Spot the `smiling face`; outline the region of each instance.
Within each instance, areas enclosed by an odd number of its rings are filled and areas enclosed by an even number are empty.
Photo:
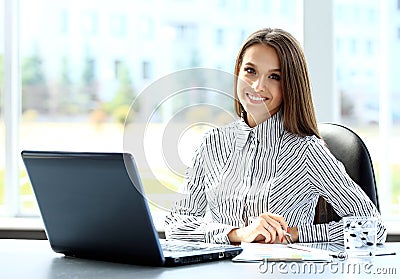
[[[282,92],[281,79],[280,62],[276,50],[272,47],[262,44],[254,44],[245,50],[238,74],[237,89],[237,96],[240,102],[247,114],[247,121],[249,126],[253,127],[265,121],[272,115],[279,111],[282,101]]]

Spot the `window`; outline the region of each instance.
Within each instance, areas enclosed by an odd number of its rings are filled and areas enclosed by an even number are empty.
[[[349,52],[353,55],[357,55],[357,40],[355,39],[351,39],[349,42],[350,47]]]
[[[122,62],[119,60],[115,60],[114,63],[114,75],[115,79],[119,79],[118,78],[120,75],[121,68]]]
[[[372,23],[372,22],[377,24],[378,23],[377,20],[377,13],[380,11],[377,11],[377,10],[373,8],[369,8],[367,12],[367,17],[365,22],[367,22]]]
[[[206,17],[211,9],[215,18],[242,18],[246,13],[242,5],[230,5],[228,10],[225,1],[210,1],[206,4],[199,0],[191,0],[195,6],[203,10],[185,9],[185,13],[163,4],[166,10],[154,17],[153,9],[149,9],[156,1],[150,0],[142,5],[132,5],[131,1],[121,2],[121,6],[115,7],[115,3],[108,1],[97,1],[94,5],[83,2],[52,0],[37,0],[34,5],[28,0],[20,0],[18,11],[21,15],[18,23],[20,32],[19,45],[22,89],[21,94],[21,111],[19,129],[20,133],[18,149],[93,151],[122,151],[123,125],[127,111],[132,101],[148,84],[156,76],[160,77],[188,67],[219,67],[222,71],[233,72],[232,65],[242,41],[257,26],[265,26],[265,11],[261,9],[253,9],[247,12],[252,21],[238,22],[240,28],[237,34],[233,36],[233,43],[228,49],[224,50],[223,57],[215,54],[215,31],[219,30],[217,36],[220,43],[224,43],[225,35],[231,33],[230,26],[221,27],[221,22],[215,22]],[[5,189],[3,183],[4,163],[3,152],[0,152],[0,204],[15,207],[14,211],[2,210],[0,214],[11,211],[14,216],[37,216],[38,210],[25,169],[17,154],[14,161],[19,162],[19,185],[10,185],[7,189],[17,195],[18,199],[5,202]],[[284,20],[287,29],[298,37],[296,19],[281,15],[279,9],[267,19],[272,26]],[[296,6],[292,0],[280,4],[288,6],[282,9],[285,13],[296,14]],[[46,13],[60,16],[54,17],[46,17],[42,15]],[[168,180],[165,169],[159,172]],[[157,121],[164,121],[160,113]],[[4,140],[0,137],[0,149],[3,144]],[[1,136],[3,127],[1,118],[0,126]],[[240,1],[246,6],[248,1]],[[2,24],[5,17],[0,17]],[[49,28],[53,23],[56,28]],[[177,100],[175,107],[180,107]],[[10,26],[6,23],[0,26]]]
[[[388,219],[392,218],[399,220],[393,216],[400,214],[400,162],[395,158],[400,158],[399,150],[395,144],[399,140],[400,127],[399,123],[400,107],[397,102],[400,98],[400,81],[392,74],[400,71],[398,60],[397,48],[389,43],[399,43],[400,35],[390,31],[398,24],[395,19],[398,19],[387,4],[388,14],[387,23],[388,29],[383,31],[389,45],[388,52],[381,51],[382,43],[380,36],[371,36],[371,34],[381,34],[381,2],[370,0],[359,2],[360,1],[335,0],[334,4],[336,8],[340,7],[341,13],[335,19],[335,37],[336,41],[340,40],[344,45],[348,45],[350,51],[346,52],[344,48],[337,47],[335,54],[335,66],[337,70],[337,76],[336,86],[342,97],[341,122],[356,130],[365,141],[373,159],[377,181],[381,210]],[[351,13],[352,11],[372,17],[371,21],[359,21],[357,16],[351,17],[342,17],[342,13]],[[383,87],[387,89],[388,94],[383,94]],[[360,51],[362,46],[365,46],[365,52]],[[381,67],[383,61],[388,67]],[[387,108],[384,112],[382,108]]]
[[[69,25],[69,15],[68,11],[64,10],[63,9],[60,13],[60,33],[68,33]]]
[[[141,34],[141,37],[146,37],[148,41],[154,39],[153,36],[156,36],[155,31],[155,19],[151,18],[144,16],[146,17],[142,17],[140,21],[140,25],[138,26],[138,30]],[[170,30],[174,28],[168,27],[170,28],[169,32],[171,32],[175,33],[175,30]],[[166,37],[170,36],[170,35],[163,33],[166,31],[162,32],[163,36],[167,36]]]
[[[366,43],[366,54],[369,55],[373,55],[374,49],[374,44],[371,40],[367,40]]]
[[[4,184],[6,140],[5,142],[4,99],[5,94],[3,64],[5,51],[3,42],[9,40],[3,33],[5,28],[21,31],[20,45],[14,49],[19,50],[22,89],[20,93],[22,109],[19,126],[13,129],[19,131],[18,149],[93,151],[122,151],[123,124],[132,100],[147,87],[154,77],[161,77],[182,69],[193,67],[216,67],[232,74],[233,63],[242,41],[253,31],[261,26],[282,26],[302,41],[301,6],[294,0],[281,1],[275,6],[272,1],[259,1],[256,8],[247,0],[242,0],[227,9],[228,1],[210,1],[204,5],[196,5],[197,9],[181,11],[178,6],[165,4],[160,0],[154,0],[154,5],[162,5],[166,9],[155,16],[152,9],[147,9],[145,5],[139,9],[135,1],[122,1],[119,8],[111,1],[99,0],[92,6],[84,1],[70,5],[58,0],[20,0],[20,20],[14,24],[4,23],[4,0],[0,1],[0,46],[0,215],[9,214],[13,216],[38,216],[38,211],[24,167],[21,163],[13,178],[17,187]],[[398,148],[394,144],[399,142],[400,104],[400,82],[394,74],[387,74],[389,95],[379,100],[381,75],[376,66],[384,56],[379,50],[380,38],[370,34],[380,34],[380,8],[379,1],[334,0],[334,8],[337,12],[334,25],[336,43],[335,62],[338,94],[342,97],[340,121],[356,130],[365,140],[374,161],[379,190],[389,198],[381,203],[382,210],[393,215],[400,213],[400,168]],[[159,113],[155,113],[155,128],[173,114],[175,108],[181,108],[185,100],[164,103],[170,105]],[[397,47],[389,47],[388,73],[399,73]],[[400,44],[400,29],[397,22],[388,22],[393,34],[388,31],[388,41]],[[390,122],[380,125],[380,110],[383,106],[380,102],[389,103]],[[159,169],[160,173],[166,182],[175,181],[165,169]],[[396,1],[398,10],[391,9],[389,20],[394,20],[400,7],[400,1]],[[215,43],[230,46],[221,53],[215,51]],[[382,157],[381,146],[386,146],[393,152]],[[390,127],[391,133],[385,140],[383,127]],[[251,20],[240,20],[242,14],[252,14]],[[18,210],[4,210],[6,204]],[[124,11],[133,12],[132,16],[124,16]],[[217,23],[206,16],[221,19]],[[374,20],[363,20],[365,14]],[[18,153],[13,160],[19,163]],[[44,14],[59,15],[52,18]],[[14,192],[18,194],[18,198],[13,198]],[[381,167],[388,164],[386,171]],[[47,28],[54,24],[55,28]]]
[[[84,12],[83,15],[83,26],[85,34],[90,35],[96,35],[98,31],[98,19],[96,11],[92,11],[88,12]]]
[[[224,41],[224,30],[219,28],[219,29],[216,30],[216,45],[218,46],[222,46]]]
[[[220,8],[226,8],[227,2],[226,4],[226,0],[221,0],[217,1],[220,2],[218,4]]]
[[[185,24],[177,24],[175,26],[177,37],[180,40],[184,40],[188,35],[189,26],[188,26]]]
[[[82,77],[84,84],[89,84],[94,82],[96,78],[96,64],[94,59],[90,58],[86,58],[86,59],[84,62],[83,68]]]
[[[336,50],[334,51],[342,51],[342,43],[341,39],[337,38],[336,41]]]
[[[239,39],[238,41],[238,45],[239,44],[245,40],[248,35],[245,30],[241,30],[240,33],[240,35],[238,39]]]
[[[112,15],[111,18],[110,26],[111,30],[111,34],[117,37],[122,37],[126,35],[126,26],[127,28],[126,16],[121,14],[117,14],[119,15]]]
[[[242,7],[240,7],[244,10],[248,9],[249,7],[249,0],[242,0],[241,3]]]
[[[151,76],[151,65],[149,61],[143,61],[142,66],[142,76],[144,80],[146,80],[150,78]]]

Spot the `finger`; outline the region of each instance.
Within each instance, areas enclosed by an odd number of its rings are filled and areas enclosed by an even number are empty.
[[[258,235],[254,238],[253,242],[262,242],[269,243],[271,240],[271,236],[270,232],[266,230],[267,229],[261,226],[256,228],[255,233]]]
[[[251,242],[265,242],[265,237],[262,235],[260,234],[256,236],[256,238]]]
[[[245,227],[246,231],[247,231],[245,239],[246,242],[265,242],[267,236],[269,242],[270,237],[270,233],[266,230],[265,226],[266,225],[262,223],[266,221],[264,219],[259,217],[255,218],[253,217],[249,224]]]
[[[276,242],[275,241],[277,233],[276,232],[275,227],[270,224],[264,219],[261,222],[262,226],[265,230],[270,236],[269,241],[270,239],[270,243]]]
[[[268,226],[268,229],[267,229],[270,233],[271,238],[269,243],[274,243],[276,241],[277,237],[277,233],[274,227],[272,226]]]
[[[273,215],[269,213],[264,215],[264,219],[273,227],[275,231],[274,232],[270,232],[272,233],[276,236],[277,235],[279,239],[279,240],[281,243],[284,239],[284,234],[283,229],[285,229],[281,223],[282,221],[287,225],[282,216],[274,214],[275,215]],[[275,237],[273,237],[274,242],[275,241]]]
[[[288,225],[283,217],[283,216],[276,214],[269,213],[268,216],[276,221],[280,223],[284,230],[287,230],[288,226]]]
[[[275,236],[276,234],[280,242],[282,242],[284,238],[284,232],[282,228],[282,225],[278,222],[271,218],[271,219],[268,220],[269,223],[270,221],[271,227],[272,225],[275,231]]]
[[[282,215],[275,214],[267,212],[262,214],[259,216],[264,218],[268,217],[274,220],[275,221],[280,223],[284,230],[287,230],[288,226],[288,225]]]
[[[255,232],[259,235],[257,236],[262,236],[265,243],[269,243],[271,240],[272,235],[270,231],[266,228],[270,227],[269,228],[271,231],[271,227],[263,218],[259,218],[259,221],[256,227],[255,228]],[[276,233],[274,231],[274,237]]]
[[[267,232],[262,235],[266,238],[265,239],[264,242],[267,243],[271,243],[271,234],[270,233],[266,231]]]
[[[274,214],[267,212],[262,214],[259,216],[267,220],[270,219],[271,219],[279,223],[285,231],[287,231],[288,225],[282,215]]]

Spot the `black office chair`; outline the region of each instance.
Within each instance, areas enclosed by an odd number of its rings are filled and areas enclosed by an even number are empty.
[[[366,146],[360,137],[352,130],[342,125],[329,123],[320,123],[318,126],[320,134],[330,151],[337,159],[343,163],[348,174],[365,192],[378,209],[380,211],[374,171],[370,155]],[[331,205],[326,202],[322,197],[320,197],[317,204],[314,222],[316,224],[340,220],[340,218],[333,209]]]

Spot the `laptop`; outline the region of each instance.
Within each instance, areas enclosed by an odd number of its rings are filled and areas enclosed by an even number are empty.
[[[56,252],[68,256],[142,265],[161,266],[172,266],[231,258],[239,254],[242,250],[239,246],[211,244],[200,242],[189,242],[160,239],[154,225],[147,201],[143,194],[143,189],[137,167],[133,156],[128,153],[106,153],[31,151],[22,151],[21,155],[31,182],[44,224],[47,237],[52,248]]]

